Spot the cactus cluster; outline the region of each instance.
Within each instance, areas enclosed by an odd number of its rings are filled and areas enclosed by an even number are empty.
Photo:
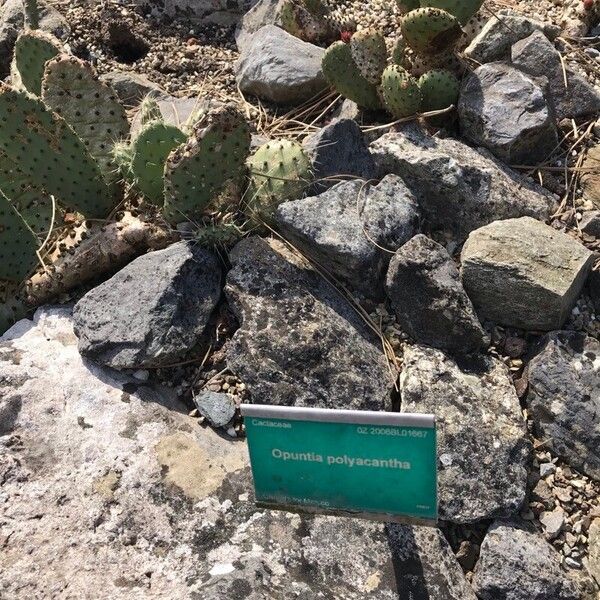
[[[328,42],[335,38],[336,28],[329,16],[329,10],[321,0],[285,0],[280,4],[277,22],[282,28],[292,35],[307,42],[314,43]]]

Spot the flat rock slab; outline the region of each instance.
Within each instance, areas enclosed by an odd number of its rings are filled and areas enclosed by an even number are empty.
[[[355,519],[301,516],[290,513],[255,509],[245,442],[226,441],[191,418],[169,390],[151,387],[80,358],[68,308],[38,310],[34,322],[20,321],[0,342],[0,512],[2,555],[0,594],[3,598],[75,598],[104,597],[116,600],[171,598],[214,600],[312,600],[318,598],[397,600],[407,590],[430,600],[475,600],[444,537],[435,529],[383,525]]]
[[[286,258],[283,246],[253,236],[241,241],[230,254],[232,268],[227,277],[226,296],[240,324],[227,349],[227,365],[246,385],[254,403],[373,410],[389,408],[393,379],[377,340],[372,337],[349,304],[320,276],[293,257]]]
[[[575,239],[529,217],[495,222],[472,232],[464,246],[461,255],[463,284],[479,315],[495,323],[530,330],[545,330],[559,329],[566,320],[584,284],[594,260],[594,255]]]
[[[423,213],[432,227],[451,232],[462,242],[471,231],[496,220],[528,215],[540,220],[547,220],[556,206],[555,199],[541,187],[504,166],[485,150],[478,151],[459,141],[449,138],[442,139],[429,136],[419,128],[411,126],[398,133],[388,133],[371,144],[371,150],[374,156],[380,176],[390,173],[398,174],[413,191]]]
[[[110,279],[88,292],[77,304],[74,310],[75,326],[81,353],[97,362],[117,369],[154,367],[173,363],[182,358],[199,343],[221,294],[221,267],[215,255],[193,243],[179,242],[163,250],[149,253],[134,260]]]
[[[560,556],[549,543],[545,541],[539,532],[523,523],[517,523],[497,521],[490,528],[481,546],[480,557],[475,569],[473,583],[476,594],[481,600],[493,600],[501,598],[505,600],[581,600],[581,593],[576,583],[570,580],[560,566]]]
[[[531,76],[542,78],[548,85],[548,96],[553,106],[557,119],[570,118],[577,118],[594,115],[600,111],[600,92],[589,83],[584,75],[577,73],[569,68],[564,69],[559,52],[543,33],[535,31],[528,37],[514,44],[511,51],[511,57],[513,65]],[[565,76],[568,81],[565,88]]]
[[[399,249],[391,260],[386,279],[386,292],[396,315],[397,321],[401,328],[419,343],[460,353],[469,353],[481,349],[488,341],[471,302],[463,288],[458,270],[452,259],[440,244],[423,235],[417,235]]]
[[[532,78],[511,66],[503,63],[491,63],[479,67],[467,76],[462,84],[458,108],[461,131],[464,137],[475,145],[487,148],[496,156],[508,164],[534,165],[544,160],[553,152],[558,142],[558,137],[553,115],[542,89]]]
[[[539,353],[529,362],[529,391],[526,399],[530,417],[533,421],[540,439],[544,439],[551,448],[571,465],[600,482],[600,341],[581,332],[552,332],[543,338]]]
[[[409,240],[419,230],[420,214],[413,195],[399,177],[390,174],[375,186],[361,180],[340,183],[329,190],[316,196],[281,204],[276,211],[275,219],[284,237],[352,288],[369,297],[382,297],[384,270],[393,251]]]
[[[473,356],[463,366],[445,355],[442,351],[424,346],[411,346],[405,352],[403,369],[400,380],[401,412],[435,414],[438,428],[438,474],[439,514],[441,519],[459,523],[471,523],[484,519],[509,517],[518,512],[526,497],[527,471],[531,457],[531,448],[517,395],[505,365],[491,357]]]
[[[303,41],[289,34],[282,29],[273,25],[267,25],[254,33],[247,45],[244,45],[239,59],[235,64],[236,80],[241,91],[278,104],[299,104],[309,99],[327,87],[327,83],[321,70],[321,61],[324,53],[324,49]]]

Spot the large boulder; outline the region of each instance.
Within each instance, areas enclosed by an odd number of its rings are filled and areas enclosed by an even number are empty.
[[[283,235],[309,256],[317,261],[345,283],[369,297],[382,297],[384,272],[391,253],[411,238],[417,231],[419,224],[419,211],[411,192],[397,176],[391,175],[386,177],[375,187],[360,179],[339,184],[317,196],[281,204],[277,210],[275,218]]]
[[[221,294],[221,269],[218,259],[211,253],[192,243],[180,242],[162,250],[153,252],[137,258],[107,281],[87,292],[74,308],[75,327],[81,353],[97,362],[117,369],[154,367],[173,363],[182,358],[199,343]]]
[[[286,253],[281,244],[270,243],[256,236],[241,241],[230,254],[232,268],[227,277],[226,296],[241,325],[227,347],[227,365],[246,385],[254,402],[270,404],[375,410],[383,410],[390,405],[390,393],[394,382],[380,347],[352,308],[334,288],[303,263]]]
[[[505,365],[492,357],[472,356],[468,362],[456,362],[439,350],[423,346],[412,346],[405,351],[400,384],[402,412],[435,414],[438,428],[438,489],[440,518],[457,523],[471,523],[484,519],[509,517],[518,512],[526,497],[527,472],[531,457],[531,448],[517,395]]]
[[[547,440],[547,445],[570,464],[600,482],[600,342],[584,333],[562,331],[549,334],[543,338],[539,352],[529,363],[529,390],[526,400],[530,416],[541,439]]]
[[[299,104],[311,98],[328,86],[321,70],[321,61],[324,53],[324,49],[303,41],[289,34],[282,29],[273,25],[267,25],[253,34],[248,44],[243,47],[240,57],[235,65],[236,81],[241,91],[278,104]]]
[[[563,600],[581,600],[581,593],[576,584],[570,580],[560,566],[560,556],[548,542],[532,527],[523,523],[496,521],[489,529],[481,546],[480,557],[474,572],[473,586],[478,597],[482,600]]]
[[[499,324],[530,330],[546,330],[559,329],[566,320],[584,284],[594,260],[594,254],[573,238],[529,217],[494,222],[471,233],[463,248],[461,256],[463,284],[479,315]]]
[[[391,172],[399,175],[411,188],[431,226],[451,232],[461,240],[465,239],[471,231],[499,219],[505,219],[527,215],[540,220],[548,219],[556,205],[555,200],[547,191],[499,163],[486,150],[478,151],[457,140],[449,138],[433,138],[417,127],[407,127],[402,132],[386,134],[370,145],[380,176]]]
[[[485,147],[504,162],[511,164],[536,164],[545,160],[550,153],[555,149],[558,142],[558,136],[552,112],[547,102],[542,89],[535,81],[517,69],[503,63],[491,63],[480,66],[467,76],[462,85],[458,106],[461,131],[464,137],[477,146]]]
[[[472,304],[463,288],[457,267],[444,248],[436,242],[423,235],[417,235],[399,249],[390,262],[386,280],[386,292],[396,315],[397,321],[401,328],[418,342],[459,353],[469,353],[481,349],[486,343],[486,335],[476,315]]]
[[[558,119],[593,116],[600,111],[600,91],[587,81],[586,77],[564,66],[559,52],[543,33],[535,31],[528,37],[514,44],[511,51],[511,56],[513,64],[522,71],[532,76],[541,78],[548,83],[548,96]],[[568,83],[565,87],[565,77]]]
[[[1,598],[110,598],[115,600],[171,598],[214,600],[303,600],[327,598],[395,600],[407,590],[431,600],[475,600],[450,547],[438,530],[424,527],[390,526],[353,519],[303,515],[255,508],[246,444],[222,439],[209,428],[201,428],[168,389],[152,386],[81,359],[68,308],[38,310],[33,321],[21,321],[0,342],[0,512],[2,556],[0,591]]]

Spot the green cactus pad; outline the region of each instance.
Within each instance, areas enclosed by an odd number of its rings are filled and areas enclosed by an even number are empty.
[[[154,121],[161,121],[163,117],[160,107],[156,99],[151,96],[146,96],[140,104],[139,108],[140,120],[142,127],[147,124]]]
[[[89,153],[97,162],[106,182],[113,183],[118,179],[117,169],[113,161],[112,150],[116,141],[123,138],[128,134],[129,126],[125,110],[119,102],[113,89],[105,83],[99,81],[97,75],[91,65],[74,57],[61,56],[47,62],[42,87],[42,98],[47,105],[65,119],[85,145]]]
[[[398,65],[390,65],[384,71],[382,76],[381,91],[384,102],[387,109],[395,118],[401,118],[413,115],[419,111],[421,103],[421,93],[417,82],[408,72]]]
[[[37,237],[30,229],[17,211],[3,194],[0,194],[0,279],[19,282],[25,279],[31,272],[38,262],[37,251],[39,244]]]
[[[240,177],[250,146],[250,134],[248,125],[242,115],[233,107],[226,105],[212,111],[198,124],[187,142],[170,153],[165,166],[164,181],[165,204],[163,212],[166,219],[174,224],[187,220],[197,220],[228,181]]]
[[[4,334],[15,322],[27,316],[29,308],[20,294],[20,285],[13,282],[6,282],[0,282],[0,336]]]
[[[331,45],[325,52],[322,62],[322,68],[324,76],[336,91],[344,97],[356,102],[359,106],[370,109],[376,109],[381,108],[381,103],[375,86],[364,78],[353,61],[350,46],[339,40]]]
[[[311,180],[311,162],[299,143],[285,139],[265,143],[248,159],[248,166],[250,173],[250,184],[246,195],[248,215],[252,217],[260,217],[268,220],[276,208],[283,202],[299,198]]]
[[[402,37],[398,37],[395,42],[392,49],[392,54],[391,58],[392,64],[396,64],[403,67],[403,68],[408,69],[410,65],[410,61],[407,54],[407,47]]]
[[[133,147],[127,142],[117,142],[114,146],[112,152],[113,161],[114,161],[119,171],[124,179],[132,183],[134,178],[131,166],[133,155]]]
[[[457,103],[459,92],[459,81],[451,72],[443,70],[433,70],[421,76],[418,82],[422,98],[422,103],[421,107],[422,111],[430,111],[442,109]]]
[[[354,34],[350,41],[350,48],[353,61],[361,74],[366,80],[373,84],[379,84],[383,70],[384,70],[387,62],[387,53],[385,40],[382,34],[372,29],[365,29]]]
[[[401,29],[403,37],[408,45],[418,53],[427,54],[434,54],[451,49],[461,36],[462,32],[460,25],[455,17],[443,10],[434,8],[420,8],[410,12],[401,19]]]
[[[465,66],[455,52],[447,52],[433,55],[417,55],[412,57],[411,75],[418,77],[432,70],[442,70],[449,71],[460,77],[465,70]]]
[[[18,37],[15,45],[13,62],[11,68],[11,82],[14,87],[28,91],[39,96],[41,92],[42,82],[46,62],[57,56],[61,51],[60,43],[51,35],[37,30],[33,31],[27,30]]]
[[[114,202],[97,165],[87,151],[83,143],[62,118],[46,108],[42,101],[24,92],[15,90],[5,85],[0,85],[0,150],[19,166],[23,175],[55,197],[66,208],[74,209],[91,218],[105,217],[110,211]]]
[[[421,0],[420,3],[422,7],[431,7],[441,9],[451,14],[463,25],[467,23],[479,10],[483,4],[483,0]]]
[[[420,3],[419,0],[396,0],[396,3],[401,13],[404,14],[420,7]]]
[[[131,171],[136,186],[151,203],[162,204],[164,200],[164,174],[165,164],[170,153],[187,140],[187,136],[177,127],[158,121],[154,121],[145,126],[132,144]]]

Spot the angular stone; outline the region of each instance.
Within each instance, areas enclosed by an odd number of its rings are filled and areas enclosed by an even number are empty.
[[[540,516],[540,522],[548,539],[552,540],[556,538],[563,529],[565,521],[565,514],[561,507],[557,507],[555,510],[542,512]]]
[[[213,311],[221,295],[221,266],[213,254],[192,243],[180,242],[162,250],[153,252],[137,258],[107,281],[88,292],[76,305],[74,311],[75,328],[81,353],[97,362],[117,369],[154,367],[175,362],[183,357],[199,343]]]
[[[417,235],[399,249],[391,260],[386,279],[386,292],[401,328],[419,343],[460,353],[469,353],[481,349],[486,343],[486,335],[476,315],[472,304],[462,286],[458,270],[452,259],[441,245],[423,235]]]
[[[400,176],[413,191],[421,208],[432,227],[451,232],[463,241],[472,230],[496,220],[528,215],[541,220],[548,219],[555,207],[555,200],[547,191],[496,161],[489,152],[476,150],[454,139],[443,139],[431,137],[418,128],[410,126],[399,133],[388,133],[377,140],[370,146],[381,175],[394,173]]]
[[[545,78],[548,82],[548,96],[553,106],[557,119],[583,117],[593,115],[600,111],[600,92],[582,75],[575,72],[569,68],[564,69],[559,52],[554,46],[540,31],[536,31],[526,38],[518,42],[512,47],[511,54],[512,61],[515,66],[524,72],[535,77]],[[567,80],[567,87],[565,87],[565,73]]]
[[[560,565],[560,556],[531,525],[523,523],[496,521],[489,529],[481,546],[480,558],[474,572],[473,587],[478,597],[483,600],[501,598],[505,600],[581,600],[581,594],[576,584],[567,577]]]
[[[600,341],[581,332],[552,332],[543,338],[539,353],[529,362],[529,390],[526,400],[530,417],[533,421],[539,438],[547,441],[548,446],[571,465],[595,479],[600,481]]]
[[[561,32],[560,27],[525,17],[513,11],[501,10],[498,15],[490,18],[481,31],[464,51],[466,56],[481,64],[504,59],[510,57],[510,50],[512,45],[520,40],[525,38],[535,31],[541,31],[553,41]]]
[[[242,17],[235,32],[235,38],[238,49],[241,52],[251,42],[253,34],[264,26],[271,25],[280,26],[279,17],[280,9],[285,0],[258,0]]]
[[[234,417],[236,409],[235,403],[232,397],[225,393],[220,393],[208,391],[204,391],[194,396],[193,400],[200,414],[207,419],[212,426],[217,427],[224,427],[228,425]]]
[[[504,364],[490,357],[472,356],[464,365],[449,358],[442,351],[424,346],[413,346],[406,349],[400,382],[401,412],[431,413],[436,415],[438,426],[438,489],[440,518],[457,523],[471,523],[484,519],[509,517],[517,513],[526,498],[527,472],[531,457],[531,448],[517,395]]]
[[[226,297],[240,324],[227,348],[227,365],[246,385],[254,402],[277,405],[315,406],[327,408],[382,410],[389,405],[393,380],[380,347],[352,308],[334,288],[295,257],[284,258],[285,251],[281,244],[269,243],[255,236],[241,241],[229,255],[233,266],[227,276]]]
[[[317,196],[281,204],[278,208],[275,217],[283,235],[305,253],[353,288],[370,297],[382,297],[384,270],[392,252],[411,238],[417,231],[419,224],[419,211],[412,195],[399,177],[391,175],[386,177],[375,187],[361,180],[356,180],[339,184]]]
[[[591,211],[587,211],[583,213],[582,218],[579,222],[579,227],[583,233],[599,238],[600,238],[600,210],[595,210]]]
[[[299,104],[311,98],[328,86],[321,70],[321,61],[324,53],[324,49],[303,41],[272,25],[267,25],[253,34],[251,40],[243,49],[239,59],[235,64],[236,80],[241,91],[278,104]]]
[[[166,94],[158,84],[156,84],[143,75],[133,72],[114,71],[101,75],[100,79],[112,86],[121,102],[127,106],[135,106],[141,102],[145,96],[149,94],[166,96]]]
[[[596,144],[591,148],[588,151],[581,166],[582,167],[581,182],[583,198],[592,202],[598,208],[600,208],[600,144]]]
[[[491,63],[479,67],[465,78],[462,85],[458,107],[461,131],[464,137],[476,145],[487,148],[496,156],[507,163],[533,165],[546,159],[556,147],[558,140],[557,132],[552,113],[541,88],[536,82],[525,74],[510,66],[502,63]]]
[[[376,169],[375,164],[358,124],[353,119],[336,119],[321,129],[316,133],[307,137],[303,143],[304,148],[310,156],[313,167],[313,175],[316,182],[309,193],[315,194],[331,187],[340,181],[352,176],[367,180],[375,179]]]
[[[530,330],[550,330],[560,328],[565,321],[584,284],[594,260],[594,254],[571,237],[529,217],[494,222],[471,233],[463,248],[461,256],[462,268],[461,272],[463,284],[479,315],[499,324]]]

